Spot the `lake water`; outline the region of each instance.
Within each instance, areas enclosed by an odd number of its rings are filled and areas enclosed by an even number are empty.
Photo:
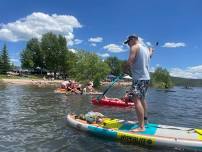
[[[95,106],[90,103],[91,96],[72,95],[68,96],[60,94],[56,94],[53,92],[54,88],[40,88],[31,86],[9,85],[1,85],[0,86],[0,151],[19,152],[27,151],[32,152],[79,152],[93,152],[97,151],[102,152],[130,152],[139,151],[143,152],[148,151],[180,151],[182,150],[168,149],[161,149],[142,147],[134,145],[123,144],[118,142],[109,141],[74,129],[68,126],[66,122],[66,115],[70,112],[81,113],[85,113],[91,110],[100,112],[106,115],[123,119],[134,120],[136,119],[134,108],[126,108],[104,107]],[[148,92],[149,120],[150,122],[178,126],[198,128],[202,128],[202,88],[186,89],[188,90],[178,87],[171,89],[177,92],[167,92],[150,88]],[[125,88],[115,87],[108,92],[107,96],[112,97],[120,97],[123,95]]]

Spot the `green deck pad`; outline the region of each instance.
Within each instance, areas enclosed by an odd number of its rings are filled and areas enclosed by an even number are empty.
[[[126,131],[130,131],[130,130],[138,127],[138,124],[137,123],[133,124],[135,123],[126,123],[128,122],[124,123],[123,124],[119,129],[120,130]]]
[[[158,127],[158,125],[156,124],[146,124],[145,127],[145,131],[143,132],[139,132],[139,134],[151,135],[155,135],[156,131]],[[124,131],[128,131],[132,130],[136,128],[138,128],[138,123],[133,124],[131,123],[124,123],[119,129],[119,130]]]
[[[146,130],[145,131],[140,133],[141,134],[155,135],[156,132],[158,127],[158,124],[154,124],[148,123],[150,124],[146,124],[145,127]]]

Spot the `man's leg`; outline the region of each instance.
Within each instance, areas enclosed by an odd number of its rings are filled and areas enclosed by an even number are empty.
[[[145,125],[147,123],[148,115],[148,108],[146,100],[145,100],[141,101],[141,102],[144,109],[144,117]]]
[[[145,80],[147,81],[142,81],[141,88],[141,97],[142,95],[141,102],[144,109],[144,120],[145,124],[148,123],[148,107],[147,103],[145,99],[145,97],[149,84],[149,80]]]
[[[146,120],[147,123],[147,108],[148,110],[147,104],[145,99],[145,95],[147,90],[149,81],[136,81],[135,83],[134,81],[133,88],[134,88],[133,93],[133,99],[135,103],[135,106],[138,119],[139,123],[139,128],[138,128],[132,131],[136,131],[136,132],[140,131],[144,131],[145,129],[144,125]]]
[[[139,127],[131,131],[136,132],[143,132],[145,130],[144,123],[144,109],[140,99],[138,98],[134,101],[135,103],[136,113],[138,118],[139,126]]]

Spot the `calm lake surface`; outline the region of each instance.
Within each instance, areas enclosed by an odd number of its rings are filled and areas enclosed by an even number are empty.
[[[136,119],[135,110],[132,108],[126,108],[104,107],[95,106],[90,103],[91,96],[72,95],[68,96],[60,94],[56,94],[53,92],[54,88],[40,88],[31,86],[15,85],[4,85],[0,84],[0,152],[6,151],[13,152],[21,152],[25,151],[42,152],[93,152],[97,151],[102,152],[130,152],[139,151],[143,152],[148,151],[156,151],[160,152],[165,151],[180,151],[182,150],[170,149],[157,149],[133,145],[123,144],[118,142],[108,141],[103,139],[74,129],[68,126],[66,122],[66,116],[69,112],[80,113],[85,113],[92,110],[101,112],[105,115],[123,119],[134,120]],[[177,92],[169,92],[150,88],[148,93],[149,119],[150,122],[168,125],[198,128],[202,128],[202,88],[184,89],[178,87],[171,89]],[[121,97],[124,93],[125,88],[115,87],[108,92],[107,96],[112,97]]]

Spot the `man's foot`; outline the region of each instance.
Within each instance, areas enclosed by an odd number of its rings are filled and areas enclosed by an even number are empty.
[[[145,128],[139,128],[141,127],[131,130],[131,132],[144,132],[145,130]]]

